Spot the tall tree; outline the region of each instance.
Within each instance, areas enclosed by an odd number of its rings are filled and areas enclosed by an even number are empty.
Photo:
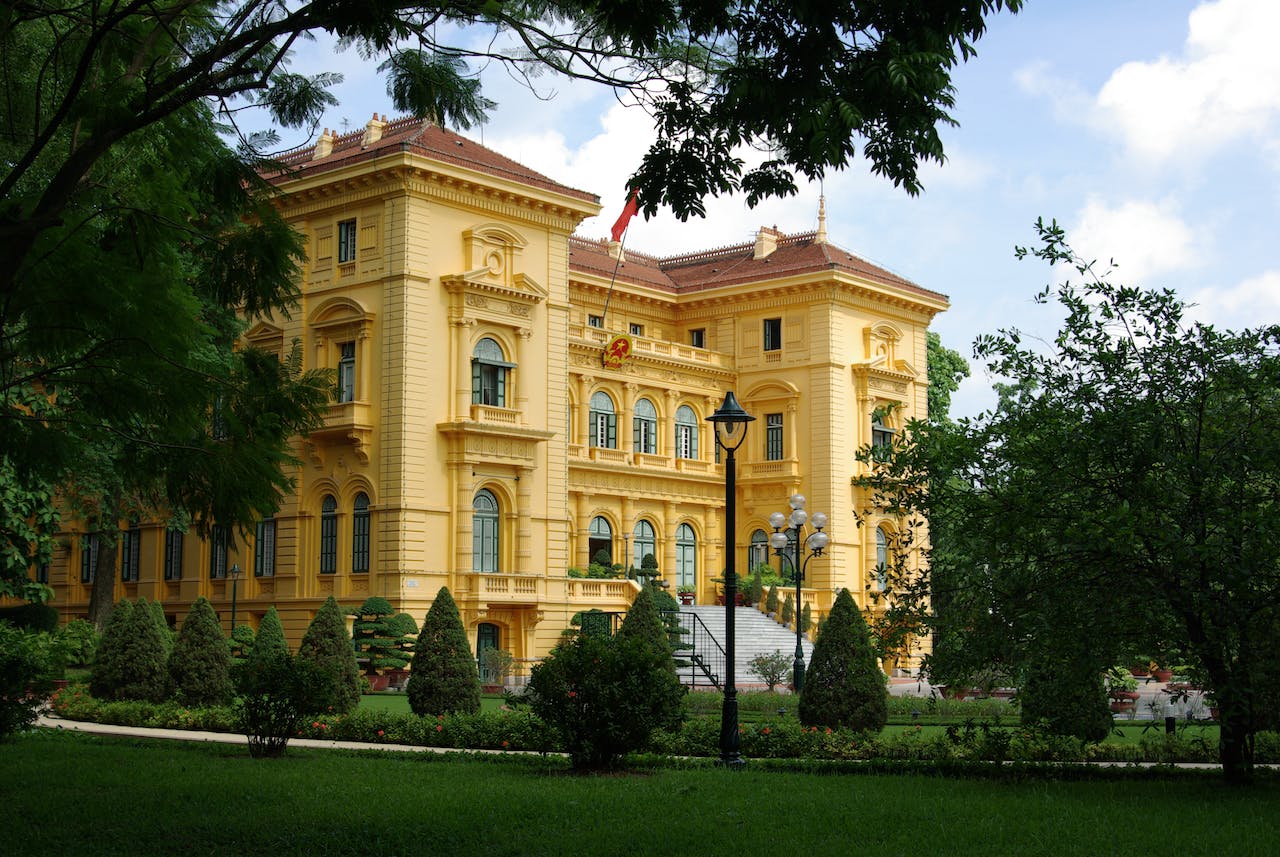
[[[1028,346],[1015,329],[980,337],[974,351],[993,375],[1010,379],[997,409],[956,425],[915,423],[895,456],[866,477],[876,504],[913,520],[946,518],[951,540],[945,551],[934,551],[925,574],[894,573],[897,599],[924,621],[953,631],[953,669],[999,663],[1014,671],[1026,668],[1040,652],[1068,652],[1078,672],[1090,663],[1095,673],[1133,651],[1175,650],[1200,673],[1221,709],[1221,759],[1229,779],[1245,779],[1252,769],[1252,735],[1272,722],[1277,692],[1273,653],[1280,620],[1280,324],[1231,333],[1186,318],[1186,305],[1170,291],[1115,284],[1071,251],[1058,225],[1038,223],[1041,244],[1019,256],[1034,255],[1071,272],[1070,278],[1039,293],[1040,302],[1057,302],[1066,318],[1053,340]],[[927,604],[940,583],[947,588],[948,610],[933,617]]]
[[[959,388],[960,383],[970,375],[970,368],[966,359],[958,352],[945,346],[942,342],[940,335],[934,331],[928,331],[926,335],[927,351],[927,373],[929,384],[927,396],[927,411],[929,420],[938,421],[949,419],[951,397]]]

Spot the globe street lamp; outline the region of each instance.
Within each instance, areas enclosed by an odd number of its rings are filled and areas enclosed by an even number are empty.
[[[726,494],[725,511],[725,543],[727,554],[724,579],[725,599],[726,669],[720,741],[720,764],[732,767],[742,766],[745,761],[741,758],[735,676],[735,634],[734,613],[736,598],[736,491],[735,451],[742,445],[749,422],[755,419],[741,408],[733,392],[728,391],[720,408],[707,419],[714,424],[717,445],[726,452],[725,473]]]
[[[799,694],[803,687],[805,671],[802,643],[802,583],[808,563],[814,557],[822,556],[829,542],[829,535],[823,531],[827,525],[828,517],[825,513],[817,512],[810,517],[804,508],[807,498],[797,493],[790,498],[789,503],[792,510],[789,516],[782,512],[774,512],[769,519],[774,532],[769,538],[769,543],[777,555],[784,558],[791,564],[795,578],[796,591],[795,608],[796,647],[793,665],[793,686],[795,693]],[[804,539],[803,534],[806,521],[816,530]],[[785,549],[794,537],[794,558],[787,555]],[[804,558],[801,562],[802,538],[804,542]],[[782,529],[789,524],[787,531]]]

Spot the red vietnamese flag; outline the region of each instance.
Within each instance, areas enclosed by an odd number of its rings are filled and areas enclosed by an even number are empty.
[[[611,235],[613,242],[619,242],[631,219],[638,211],[638,197],[636,192],[633,188],[622,212],[612,228]]]

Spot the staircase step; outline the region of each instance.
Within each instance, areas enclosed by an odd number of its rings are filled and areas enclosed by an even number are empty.
[[[779,651],[790,657],[795,651],[795,629],[781,625],[756,609],[748,607],[736,607],[734,611],[735,635],[735,683],[740,686],[760,683],[760,679],[750,670],[749,661],[758,654]],[[681,612],[695,614],[713,637],[723,646],[725,641],[725,608],[721,606],[690,605],[679,608]],[[692,666],[680,670],[681,677],[686,683],[698,685],[710,684],[706,677]],[[811,661],[813,645],[807,638],[802,638],[802,647],[806,664]]]

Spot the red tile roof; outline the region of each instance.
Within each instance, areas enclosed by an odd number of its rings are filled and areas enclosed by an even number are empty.
[[[761,259],[754,258],[754,243],[659,259],[627,249],[621,266],[609,255],[606,242],[573,237],[570,241],[570,270],[610,278],[616,269],[619,280],[676,294],[688,294],[713,288],[835,270],[842,271],[929,299],[946,300],[945,295],[919,286],[902,277],[852,254],[833,244],[815,242],[816,232],[778,237],[776,250]]]
[[[291,174],[277,174],[270,177],[274,182],[303,177],[383,155],[390,151],[407,150],[435,160],[584,200],[598,203],[598,197],[594,194],[559,183],[497,152],[456,133],[415,117],[402,117],[387,122],[379,139],[366,147],[360,146],[366,131],[362,128],[336,137],[331,153],[319,159],[314,158],[315,144],[286,153],[277,159],[291,169]]]

